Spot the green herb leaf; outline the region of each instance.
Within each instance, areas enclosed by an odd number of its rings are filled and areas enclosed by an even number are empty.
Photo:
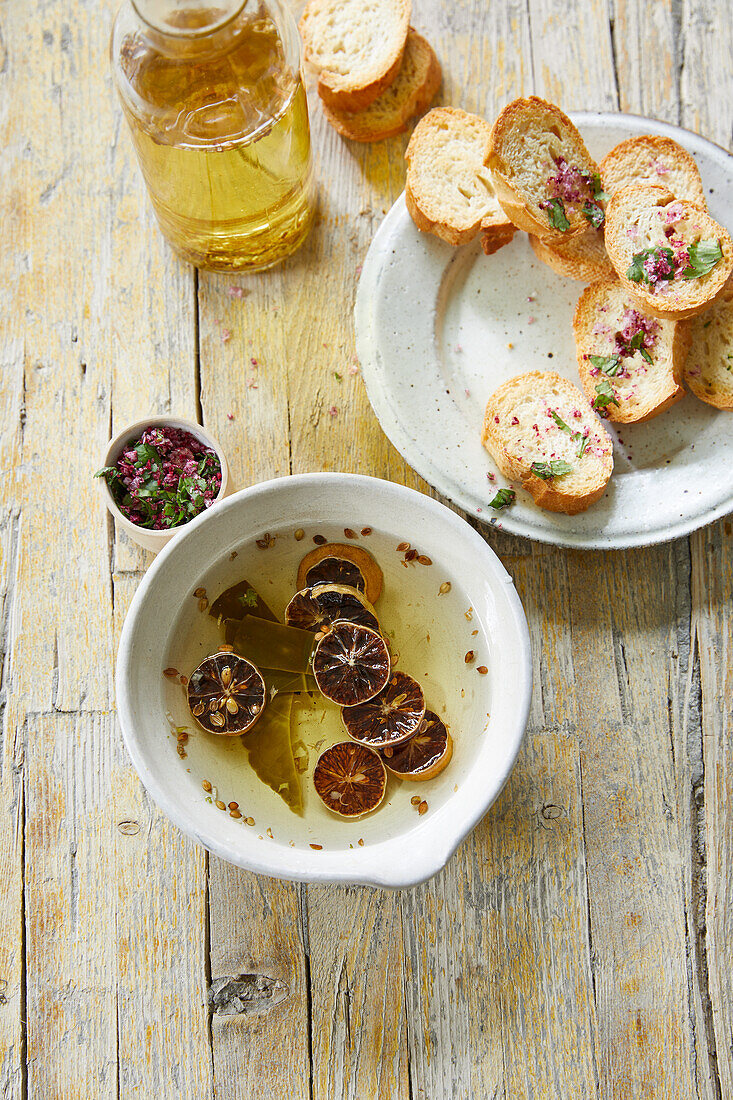
[[[591,226],[598,229],[605,223],[605,212],[598,202],[585,201],[582,210],[584,216]]]
[[[532,464],[530,468],[532,473],[539,478],[543,480],[548,480],[553,477],[572,472],[573,467],[564,460],[551,460],[548,462],[536,462]]]
[[[514,503],[516,497],[516,493],[513,489],[507,488],[500,488],[494,497],[489,503],[489,507],[498,510]]]
[[[683,273],[684,279],[689,279],[701,277],[709,273],[722,259],[722,250],[719,240],[701,240],[690,245],[688,251],[690,265]]]
[[[561,418],[555,410],[551,410],[551,416],[555,423],[560,429],[569,434],[571,434],[572,430]]]
[[[613,404],[618,407],[619,403],[616,397],[609,381],[605,379],[596,385],[596,396],[592,403],[593,408],[599,411],[606,410],[609,405]]]
[[[340,372],[335,371],[334,372],[334,376],[338,382],[342,381],[343,376],[339,373]]]
[[[639,352],[646,361],[651,364],[653,362],[652,357],[648,351],[644,346],[645,333],[640,330],[632,338],[627,345],[627,349],[633,351],[635,350]]]
[[[554,198],[543,204],[543,208],[546,211],[550,225],[557,229],[564,231],[571,227],[566,215],[564,205],[562,200],[558,198]]]
[[[253,608],[257,607],[258,601],[258,596],[256,591],[252,588],[248,588],[244,593],[240,594],[238,598],[243,605],[247,607]]]
[[[590,436],[589,435],[581,435],[580,433],[576,433],[576,437],[580,437],[580,446],[578,452],[578,458],[582,458],[588,445]]]
[[[598,369],[603,373],[610,376],[616,376],[623,370],[620,356],[611,356],[589,355],[588,358],[594,368]]]
[[[600,174],[594,172],[591,176],[591,183],[593,190],[594,199],[598,202],[607,202],[609,197],[607,193],[603,189]]]
[[[674,279],[674,254],[671,248],[658,246],[653,248],[649,248],[635,254],[632,258],[632,262],[626,272],[626,276],[630,281],[651,283],[643,265],[650,258],[658,259],[666,258],[670,266],[670,273],[660,274],[659,278],[666,280]]]

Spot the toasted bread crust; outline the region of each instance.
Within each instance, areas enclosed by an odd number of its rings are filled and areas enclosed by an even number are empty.
[[[501,111],[492,128],[486,164],[492,170],[498,199],[508,218],[515,226],[549,242],[566,241],[588,229],[588,223],[579,210],[568,211],[570,226],[565,232],[552,226],[538,204],[547,197],[545,186],[547,176],[542,183],[542,194],[534,182],[535,193],[519,183],[509,158],[513,138],[518,133],[526,133],[528,127],[534,124],[547,130],[550,126],[559,143],[563,138],[573,147],[573,162],[593,174],[599,171],[574,124],[559,107],[536,96],[514,100]],[[527,165],[529,159],[523,159],[523,168]]]
[[[538,505],[546,510],[574,515],[585,510],[604,494],[613,469],[612,442],[600,421],[589,407],[584,395],[571,382],[554,372],[532,371],[511,379],[496,390],[487,403],[482,430],[482,443],[493,456],[504,476],[520,482],[530,493]],[[512,442],[510,423],[519,418],[511,415],[528,394],[539,401],[546,397],[550,405],[562,404],[577,411],[580,416],[571,422],[590,432],[594,444],[584,461],[589,473],[582,478],[568,483],[562,476],[541,479],[530,469],[535,461],[543,461],[545,456],[541,446],[526,442],[521,448]],[[549,428],[564,439],[565,435],[560,428]]]
[[[663,413],[683,397],[682,374],[690,343],[688,323],[659,319],[655,324],[655,343],[648,352],[652,357],[651,365],[637,352],[621,360],[628,377],[607,378],[619,404],[609,404],[606,410],[607,420],[618,423],[642,423]],[[623,315],[633,310],[644,315],[637,300],[625,290],[616,278],[593,283],[582,292],[576,307],[573,323],[579,372],[582,386],[591,403],[596,395],[596,385],[602,378],[588,359],[589,355],[609,356],[615,353],[614,335]]]
[[[425,111],[439,90],[442,78],[441,66],[430,44],[411,27],[401,66],[395,79],[371,105],[357,112],[345,111],[330,107],[324,102],[323,109],[328,122],[345,138],[362,143],[379,141],[400,134],[406,130],[412,117]]]
[[[562,276],[589,283],[615,276],[615,272],[606,252],[602,230],[588,229],[585,234],[577,235],[570,240],[558,243],[541,240],[533,234],[529,235],[530,244],[536,256],[558,274]]]
[[[643,135],[622,141],[606,154],[600,163],[600,170],[604,188],[610,194],[625,186],[645,184],[663,186],[677,197],[693,202],[706,209],[704,189],[697,164],[689,152],[671,138],[657,135]]]
[[[325,104],[336,110],[355,112],[368,107],[394,80],[400,69],[407,38],[412,0],[391,0],[386,10],[396,15],[393,32],[388,40],[381,41],[377,50],[371,47],[369,61],[360,62],[355,56],[350,69],[344,60],[341,65],[346,71],[336,71],[334,57],[348,53],[343,46],[343,28],[335,29],[332,22],[337,15],[352,15],[352,25],[359,17],[360,0],[351,0],[346,13],[344,0],[310,0],[300,19],[299,27],[303,42],[305,59],[318,72],[318,93]],[[337,49],[328,45],[332,40],[338,44]]]
[[[724,293],[711,309],[682,324],[689,333],[690,346],[684,369],[684,381],[696,398],[719,410],[733,410],[733,357],[733,323],[733,280],[730,280]]]
[[[406,151],[407,171],[405,193],[407,209],[420,231],[430,232],[454,246],[468,243],[484,228],[495,249],[510,240],[514,230],[493,195],[493,181],[484,164],[490,129],[485,120],[456,108],[434,108],[415,127]]]
[[[605,238],[608,255],[623,286],[642,303],[644,310],[656,317],[680,320],[694,316],[708,308],[725,293],[726,284],[733,271],[733,243],[726,230],[711,218],[707,210],[681,199],[676,199],[666,188],[642,185],[622,188],[612,196],[607,208]],[[663,229],[677,226],[684,240],[716,239],[720,242],[722,258],[709,274],[699,278],[687,280],[680,278],[667,282],[661,290],[654,290],[629,279],[626,273],[634,255],[648,247],[668,245]]]

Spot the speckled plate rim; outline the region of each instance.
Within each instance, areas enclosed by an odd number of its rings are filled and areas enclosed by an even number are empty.
[[[529,714],[532,685],[532,661],[529,631],[524,610],[511,578],[493,550],[469,524],[445,505],[415,490],[377,478],[340,473],[310,473],[273,479],[237,492],[191,522],[161,551],[144,577],[132,601],[122,629],[116,667],[116,693],[117,711],[126,748],[145,788],[168,818],[183,832],[226,861],[266,876],[287,880],[370,885],[393,889],[417,885],[439,872],[499,796],[514,765],[521,746]],[[488,736],[460,789],[464,798],[452,797],[419,825],[421,841],[419,846],[406,845],[404,831],[385,841],[352,850],[309,852],[273,844],[262,848],[244,831],[236,847],[225,841],[209,828],[199,828],[150,765],[137,725],[132,701],[135,666],[143,646],[137,629],[145,603],[154,598],[162,572],[176,569],[185,556],[196,556],[199,561],[209,560],[203,552],[210,537],[219,542],[216,557],[235,542],[262,532],[231,532],[230,520],[244,498],[257,499],[293,486],[305,494],[313,487],[342,488],[347,483],[351,494],[376,493],[396,510],[410,502],[437,523],[447,526],[453,536],[467,542],[502,606],[513,675],[511,699],[502,700],[501,714],[507,713],[501,754]],[[503,761],[488,785],[481,765],[492,751]],[[415,826],[408,834],[415,837]]]
[[[396,406],[383,380],[387,367],[379,354],[377,325],[373,305],[379,293],[380,276],[391,252],[391,235],[396,224],[408,219],[403,192],[388,212],[372,240],[359,281],[354,309],[357,354],[370,403],[384,432],[410,466],[449,501],[462,508],[489,529],[499,525],[505,532],[548,544],[577,549],[621,549],[664,543],[687,535],[733,512],[733,474],[721,488],[719,499],[712,505],[665,523],[663,528],[650,526],[620,533],[607,530],[600,534],[588,534],[560,526],[553,528],[541,526],[541,509],[532,507],[539,514],[536,522],[517,517],[509,507],[495,518],[477,514],[476,503],[446,464],[436,461],[423,444],[419,433],[406,427],[410,417],[405,409]],[[724,172],[733,173],[733,156],[721,146],[689,130],[639,115],[608,112],[571,112],[571,117],[582,133],[584,126],[603,126],[628,127],[631,136],[646,133],[669,137],[683,145],[687,150],[715,160]]]

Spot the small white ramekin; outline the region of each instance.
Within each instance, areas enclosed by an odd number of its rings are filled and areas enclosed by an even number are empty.
[[[186,431],[207,447],[215,451],[220,461],[222,478],[219,492],[211,507],[213,507],[233,490],[229,483],[228,465],[223,451],[217,440],[199,424],[183,419],[170,416],[152,416],[128,425],[110,441],[101,464],[103,467],[114,466],[122,451],[145,430],[152,427],[168,427]],[[173,537],[186,528],[187,524],[168,530],[153,530],[141,527],[130,521],[119,509],[104,478],[99,478],[106,506],[117,523],[136,544],[155,553],[161,550]]]

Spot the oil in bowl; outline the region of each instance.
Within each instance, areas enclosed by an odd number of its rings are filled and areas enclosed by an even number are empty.
[[[334,851],[375,844],[405,832],[444,805],[473,766],[488,723],[493,686],[489,639],[461,584],[409,540],[375,528],[352,529],[325,525],[310,529],[283,527],[241,544],[207,570],[185,596],[159,670],[164,709],[167,716],[171,767],[181,767],[196,780],[201,804],[209,803],[267,845],[274,841],[293,848]],[[427,709],[445,724],[453,744],[453,756],[437,777],[416,782],[400,779],[387,770],[386,792],[379,806],[367,815],[348,819],[328,809],[314,786],[314,771],[319,758],[333,745],[350,741],[339,706],[320,694],[304,664],[303,687],[297,694],[269,689],[261,724],[272,707],[269,723],[257,736],[258,724],[241,736],[222,736],[204,731],[191,714],[188,695],[190,674],[225,641],[225,618],[211,613],[221,595],[237,585],[244,612],[258,618],[261,600],[281,624],[297,587],[299,566],[305,555],[317,548],[331,557],[330,544],[359,548],[376,562],[384,581],[373,608],[390,651],[392,672],[406,673],[421,685]],[[382,759],[390,766],[390,749]]]

